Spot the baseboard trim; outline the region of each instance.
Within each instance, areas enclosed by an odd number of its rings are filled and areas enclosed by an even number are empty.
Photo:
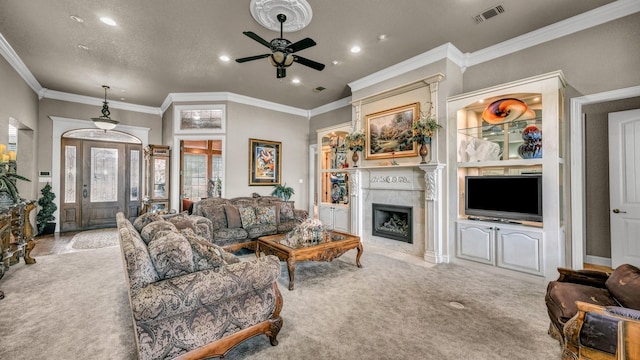
[[[603,266],[612,267],[612,262],[610,258],[601,257],[597,256],[587,255],[586,254],[584,262],[590,264],[598,265]]]

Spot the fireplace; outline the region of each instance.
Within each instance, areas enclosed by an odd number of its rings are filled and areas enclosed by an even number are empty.
[[[372,235],[401,241],[412,244],[413,243],[412,228],[412,207],[395,205],[382,204],[372,203],[372,218],[373,222],[372,231]]]

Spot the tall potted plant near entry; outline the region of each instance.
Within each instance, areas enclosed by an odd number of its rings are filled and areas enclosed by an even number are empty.
[[[365,142],[365,133],[361,130],[357,130],[350,133],[345,137],[345,143],[347,146],[353,153],[352,155],[353,167],[357,167],[357,162],[359,158],[358,152],[364,150]]]
[[[275,185],[275,187],[271,194],[273,196],[279,197],[280,198],[285,201],[288,201],[291,196],[295,193],[293,188],[291,187],[287,187],[285,182],[285,184],[284,185],[280,184]]]
[[[57,209],[57,207],[53,201],[57,197],[51,190],[52,188],[48,182],[41,190],[41,196],[38,200],[38,205],[40,206],[40,210],[37,214],[36,219],[39,235],[54,234],[56,225],[54,213]]]
[[[431,144],[431,139],[435,132],[442,127],[431,114],[430,112],[421,112],[420,117],[418,120],[412,123],[411,129],[413,133],[412,141],[413,141],[420,145],[419,154],[422,159],[421,164],[425,164],[426,162],[425,158],[428,153],[427,144]]]

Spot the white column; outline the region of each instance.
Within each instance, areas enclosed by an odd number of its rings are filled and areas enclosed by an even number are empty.
[[[444,239],[443,208],[443,175],[444,164],[436,163],[430,163],[419,165],[420,169],[424,171],[425,189],[425,244],[424,261],[431,263],[448,263],[449,259],[448,252],[446,248],[446,239]]]

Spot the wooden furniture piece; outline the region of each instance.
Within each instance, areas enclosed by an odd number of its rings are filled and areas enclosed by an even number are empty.
[[[31,211],[35,208],[35,202],[28,200],[14,205],[0,212],[0,278],[2,278],[11,265],[17,264],[22,257],[26,264],[35,264],[36,260],[29,256],[35,245],[33,239],[34,235],[33,228],[29,220]],[[0,291],[0,299],[4,298],[4,293]]]
[[[166,145],[148,145],[144,151],[146,166],[146,195],[144,201],[144,206],[143,213],[147,212],[162,213],[169,211],[170,187],[170,147]]]
[[[449,199],[459,199],[451,203],[449,215],[455,222],[455,237],[456,260],[480,262],[497,268],[517,271],[543,277],[550,280],[557,277],[556,267],[564,266],[566,213],[568,176],[565,172],[565,146],[566,134],[563,109],[565,80],[562,72],[557,71],[451,97],[447,102],[449,124],[455,130],[449,132],[449,156],[450,168]],[[542,221],[522,221],[518,224],[504,225],[491,220],[508,220],[483,218],[470,221],[465,211],[465,176],[541,174],[542,173]],[[519,117],[514,115],[518,109],[509,110],[510,102],[526,108],[526,112]],[[533,144],[530,139],[533,126],[537,127],[535,151],[530,148]],[[496,193],[496,197],[506,196],[517,197],[518,192]],[[495,115],[494,105],[501,111],[504,118]]]
[[[318,192],[317,196],[318,208],[318,217],[322,223],[335,230],[346,232],[350,232],[350,211],[349,167],[348,150],[345,144],[345,138],[350,130],[350,123],[324,128],[317,131],[319,149],[318,154]]]
[[[281,234],[266,236],[258,238],[256,249],[256,256],[259,257],[261,251],[268,255],[274,255],[287,262],[288,273],[289,277],[289,290],[294,290],[294,280],[295,266],[297,262],[308,261],[330,261],[340,256],[350,249],[357,249],[356,263],[359,268],[361,268],[360,258],[363,251],[363,247],[359,236],[352,235],[345,233],[333,231],[330,241],[308,246],[294,247],[290,247],[282,242],[285,238],[287,234]]]

